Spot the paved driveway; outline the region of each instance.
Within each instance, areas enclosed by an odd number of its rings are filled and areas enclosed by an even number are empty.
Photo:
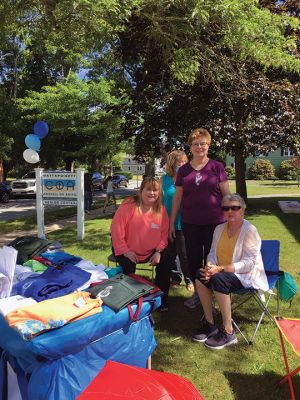
[[[15,198],[6,203],[0,203],[0,219],[8,221],[8,220],[12,220],[27,216],[33,215],[36,211],[36,202],[35,198]],[[135,193],[134,187],[135,187],[134,183],[131,183],[128,188],[124,188],[116,189],[115,193],[117,197],[124,196],[129,196]],[[95,191],[94,200],[98,200],[105,197],[106,195],[105,191]],[[46,205],[44,210],[49,210],[55,208],[63,208],[67,206],[54,206]]]

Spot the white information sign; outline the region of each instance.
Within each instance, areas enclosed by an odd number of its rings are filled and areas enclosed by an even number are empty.
[[[83,240],[84,236],[84,169],[76,169],[76,173],[70,172],[45,172],[40,168],[35,168],[36,176],[36,194],[37,216],[38,237],[45,238],[44,215],[44,205],[77,205],[77,239]]]
[[[58,199],[44,199],[43,202],[44,205],[77,205],[77,200],[68,200],[62,199],[56,198]]]
[[[58,173],[55,172],[51,173],[42,173],[42,183],[43,197],[54,197],[63,198],[61,197],[70,198],[77,198],[76,175],[76,173],[71,173],[66,172]]]

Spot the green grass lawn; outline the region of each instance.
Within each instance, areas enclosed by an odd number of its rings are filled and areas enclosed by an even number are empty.
[[[201,315],[201,309],[189,310],[183,306],[183,300],[190,296],[183,286],[176,289],[171,289],[170,298],[170,313],[161,314],[155,313],[155,334],[158,345],[153,355],[153,369],[175,373],[190,379],[202,394],[206,400],[221,399],[231,400],[236,399],[254,400],[259,399],[270,399],[283,400],[289,398],[287,385],[279,388],[276,385],[284,373],[284,367],[277,329],[266,318],[263,322],[253,346],[247,346],[238,335],[239,344],[218,352],[206,349],[203,345],[192,342],[191,335],[197,330]],[[281,243],[280,265],[282,269],[291,272],[300,287],[300,228],[300,215],[294,214],[283,214],[277,207],[277,199],[269,198],[265,199],[250,199],[246,218],[258,227],[262,239],[279,239]],[[66,251],[83,257],[97,263],[107,264],[107,257],[111,251],[109,231],[111,218],[102,218],[86,222],[86,236],[84,241],[76,242],[76,227],[70,227],[64,230],[53,232],[48,238],[63,242]],[[255,326],[255,319],[258,315],[256,305],[250,303],[244,310],[236,313],[235,318],[239,325],[250,335]],[[300,295],[298,294],[291,307],[286,303],[281,302],[281,313],[285,316],[300,317],[300,309],[299,305]],[[299,359],[288,346],[288,353],[292,369],[299,365]],[[300,379],[299,375],[293,378],[296,394],[300,397]],[[276,310],[275,295],[269,309],[275,314]]]
[[[266,181],[251,180],[247,180],[247,192],[248,196],[269,195],[275,195],[294,194],[300,197],[300,189],[298,185],[297,181],[265,180]],[[232,192],[236,191],[235,181],[231,180],[230,183],[230,187]]]
[[[183,286],[170,291],[170,312],[162,314],[155,313],[155,334],[158,345],[151,360],[153,369],[179,374],[191,380],[206,400],[222,399],[229,400],[237,399],[242,400],[284,400],[289,398],[288,385],[277,388],[277,383],[284,374],[284,366],[277,329],[265,318],[253,346],[246,346],[238,334],[239,344],[215,353],[202,345],[191,341],[191,335],[197,330],[201,315],[201,309],[189,310],[183,306],[183,301],[190,296]],[[300,214],[282,214],[277,205],[278,198],[258,198],[249,200],[246,218],[257,227],[263,239],[279,239],[281,244],[280,257],[281,269],[291,272],[300,288]],[[107,257],[111,252],[111,247],[109,231],[111,220],[108,216],[85,222],[85,239],[81,242],[76,240],[76,226],[71,226],[63,230],[59,230],[48,235],[48,239],[61,241],[66,251],[97,263],[107,264]],[[235,318],[239,325],[249,334],[255,328],[255,319],[258,315],[256,305],[250,304],[242,311],[236,312]],[[259,195],[265,190],[264,194],[276,193],[278,180],[268,187],[268,182],[260,182],[254,181],[255,185],[248,185],[248,195],[255,195],[255,189]],[[281,313],[285,316],[292,316],[300,318],[299,292],[291,307],[286,303],[281,302]],[[292,193],[295,189],[295,199],[300,200],[300,191],[295,185],[285,182],[282,200],[285,193]],[[299,358],[287,347],[288,354],[292,370],[299,364]],[[296,393],[296,398],[300,398],[300,378],[299,373],[293,380]],[[272,313],[276,313],[275,295],[270,306]]]

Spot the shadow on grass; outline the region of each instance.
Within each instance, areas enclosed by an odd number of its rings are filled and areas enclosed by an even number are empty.
[[[91,250],[95,250],[95,248],[101,248],[101,251],[108,252],[112,251],[111,250],[110,236],[109,232],[100,232],[100,230],[96,228],[94,229],[89,229],[88,234],[83,241],[76,241],[76,234],[73,228],[69,227],[62,230],[60,230],[50,233],[48,236],[49,239],[59,241],[63,243],[64,247],[73,246],[75,241],[78,249]]]
[[[296,241],[300,242],[300,231],[299,227],[300,221],[300,214],[294,213],[284,213],[280,210],[278,205],[278,201],[289,201],[293,200],[300,201],[300,193],[299,196],[295,196],[295,198],[287,197],[281,196],[283,197],[269,198],[267,197],[263,198],[249,199],[249,202],[247,210],[247,215],[254,218],[265,215],[273,215],[277,217],[291,234],[293,235]]]
[[[169,307],[169,312],[160,314],[156,312],[155,319],[157,328],[176,336],[181,336],[187,339],[191,339],[191,337],[199,328],[203,314],[202,306],[198,306],[194,309],[189,309],[183,305],[185,297],[179,295],[175,295],[173,290],[170,294]],[[236,323],[247,337],[252,336],[257,323],[261,315],[261,311],[253,299],[241,309],[234,311],[233,317]],[[260,330],[265,326],[274,326],[266,315],[261,322]],[[218,310],[215,316],[216,325],[221,326],[222,324],[221,313]],[[184,321],[178,325],[178,321]],[[257,334],[259,335],[259,330]]]
[[[278,383],[283,377],[275,373],[267,372],[261,375],[243,374],[236,372],[223,372],[228,381],[235,395],[235,400],[254,400],[268,398],[268,399],[285,400],[290,398],[289,387],[287,382],[279,386]],[[293,383],[296,399],[300,398],[300,376],[293,376]]]
[[[281,187],[287,187],[287,190],[290,187],[296,187],[298,186],[297,182],[287,182],[289,181],[279,182],[274,181],[270,182],[260,183],[260,186],[264,186]]]

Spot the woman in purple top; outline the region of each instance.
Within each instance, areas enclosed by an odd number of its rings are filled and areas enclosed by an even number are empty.
[[[192,156],[191,161],[180,168],[177,174],[176,185],[176,191],[173,200],[172,211],[170,219],[170,239],[173,240],[175,236],[174,222],[181,205],[182,207],[182,217],[181,215],[182,228],[185,238],[191,278],[194,282],[198,270],[206,264],[206,258],[210,250],[214,230],[216,226],[224,221],[221,205],[222,197],[230,193],[228,179],[224,167],[221,163],[211,159],[208,156],[208,152],[211,141],[211,137],[209,133],[206,129],[198,128],[192,131],[188,139],[188,143]]]

